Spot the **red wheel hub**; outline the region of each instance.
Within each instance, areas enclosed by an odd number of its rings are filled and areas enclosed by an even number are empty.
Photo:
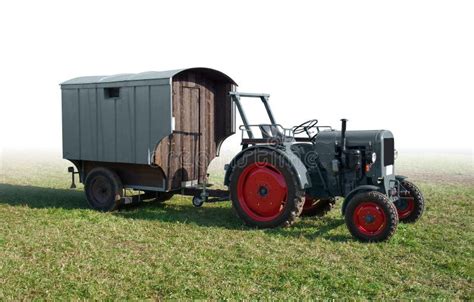
[[[238,201],[241,207],[249,217],[256,221],[270,221],[276,218],[283,210],[286,203],[288,192],[287,184],[284,177],[280,171],[271,164],[263,162],[257,162],[249,165],[244,169],[239,178],[237,186]]]
[[[380,234],[384,229],[386,225],[386,216],[383,210],[380,206],[373,202],[363,202],[357,206],[353,214],[353,221],[355,225],[361,233],[367,235],[372,236]]]
[[[407,197],[400,197],[400,200],[396,203],[397,207],[396,206],[398,214],[400,220],[407,217],[414,211],[415,207],[415,202],[414,198],[408,195]]]

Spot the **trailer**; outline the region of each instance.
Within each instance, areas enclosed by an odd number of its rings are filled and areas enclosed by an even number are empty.
[[[207,68],[190,68],[177,70],[106,76],[92,76],[75,78],[61,83],[62,97],[62,116],[63,158],[70,160],[75,166],[77,171],[70,167],[71,175],[79,174],[80,181],[85,184],[86,195],[90,205],[96,209],[105,211],[112,210],[122,203],[132,202],[121,192],[127,188],[142,191],[159,199],[166,199],[178,192],[196,195],[196,189],[203,186],[206,181],[208,164],[218,155],[222,142],[229,136],[235,133],[235,107],[228,92],[234,91],[237,85],[230,77],[219,71]],[[108,196],[111,190],[115,193],[112,202]],[[111,186],[108,180],[114,180]],[[223,193],[214,192],[216,196]]]

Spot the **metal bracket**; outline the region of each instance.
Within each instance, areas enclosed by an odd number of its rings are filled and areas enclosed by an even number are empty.
[[[74,189],[76,188],[75,179],[75,174],[79,174],[79,172],[78,171],[74,171],[74,167],[70,166],[72,167],[68,167],[68,172],[71,173],[71,180],[72,180],[71,184],[70,189]]]
[[[241,92],[231,91],[229,94],[236,105],[247,133],[249,138],[254,138],[253,134],[246,116],[242,106],[240,102],[240,97],[256,98],[260,98],[264,106],[269,117],[270,121],[273,126],[277,126],[277,124],[270,107],[268,102],[270,95],[261,93],[245,93]]]

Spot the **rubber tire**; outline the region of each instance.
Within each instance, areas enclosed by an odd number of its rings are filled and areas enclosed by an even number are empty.
[[[301,213],[304,203],[304,196],[305,192],[299,188],[297,177],[291,164],[284,157],[275,151],[262,150],[252,150],[245,153],[241,156],[234,166],[229,179],[230,196],[234,210],[239,218],[247,225],[253,227],[264,228],[287,227],[293,225]],[[257,158],[261,161],[266,161],[270,163],[283,163],[282,167],[278,167],[279,171],[283,174],[288,188],[288,195],[286,205],[281,214],[273,220],[267,221],[257,221],[248,216],[242,208],[237,197],[238,181],[241,174],[248,164],[255,163]]]
[[[109,169],[101,167],[98,167],[91,170],[86,177],[85,182],[85,192],[88,203],[90,207],[96,210],[104,212],[112,211],[116,209],[120,206],[123,194],[123,186],[121,181],[117,174],[113,171]],[[106,203],[102,205],[97,202],[94,198],[92,194],[92,182],[99,176],[106,177],[104,178],[108,181],[112,188],[111,194]]]
[[[408,216],[402,219],[400,219],[400,222],[407,223],[413,223],[420,219],[424,212],[425,204],[424,198],[422,193],[418,187],[411,182],[407,180],[403,180],[400,184],[407,190],[414,199],[415,207],[412,213]]]
[[[322,217],[324,216],[334,207],[336,200],[335,198],[328,198],[330,199],[325,199],[319,200],[319,201],[315,207],[307,210],[303,209],[301,213],[301,216],[308,217]]]
[[[204,200],[202,200],[202,198],[198,195],[194,196],[193,195],[192,202],[192,203],[194,207],[198,207],[198,208],[202,206],[204,204]]]
[[[398,225],[398,213],[396,208],[392,201],[391,201],[382,193],[375,191],[368,192],[363,192],[355,195],[348,203],[345,212],[345,222],[349,231],[354,237],[363,242],[378,242],[385,241],[392,237],[396,230]],[[353,213],[359,204],[367,201],[374,202],[382,208],[387,218],[387,224],[383,232],[375,236],[371,236],[361,233],[354,224],[353,219]]]

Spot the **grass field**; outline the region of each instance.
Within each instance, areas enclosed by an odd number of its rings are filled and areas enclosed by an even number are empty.
[[[426,213],[415,225],[400,225],[395,235],[389,242],[376,244],[360,244],[350,236],[340,214],[340,205],[326,217],[318,219],[303,219],[289,229],[256,230],[244,227],[232,212],[229,203],[206,204],[200,209],[193,208],[189,198],[177,197],[164,204],[146,203],[111,213],[98,213],[88,209],[81,186],[76,190],[68,190],[70,177],[66,172],[67,162],[52,154],[4,153],[0,165],[0,300],[39,299],[133,299],[226,298],[247,299],[270,298],[274,299],[305,298],[394,299],[452,299],[473,300],[474,200],[474,171],[472,155],[434,154],[428,156],[419,154],[401,155],[397,163],[398,173],[409,176],[420,186],[426,197]],[[211,179],[215,181],[223,174],[213,164]]]

